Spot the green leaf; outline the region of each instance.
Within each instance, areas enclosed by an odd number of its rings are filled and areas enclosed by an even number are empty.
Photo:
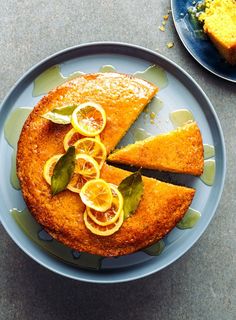
[[[132,213],[134,213],[138,206],[142,196],[143,192],[143,184],[142,177],[140,171],[137,171],[124,179],[120,184],[118,188],[122,195],[123,195],[124,201],[123,209],[124,211],[124,219],[128,218]]]
[[[51,182],[51,190],[53,195],[55,195],[60,192],[66,189],[67,186],[74,172],[75,164],[75,148],[76,147],[73,146],[69,147],[66,153],[59,159],[54,168],[52,177]]]
[[[71,106],[66,106],[55,108],[51,111],[48,112],[42,116],[42,117],[51,121],[58,124],[69,124],[71,121],[71,116],[77,105],[73,105]]]

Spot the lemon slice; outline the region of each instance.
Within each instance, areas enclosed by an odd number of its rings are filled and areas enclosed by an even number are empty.
[[[95,210],[100,212],[104,212],[110,208],[112,204],[113,197],[110,186],[107,182],[102,179],[95,179],[97,180],[92,180],[87,182],[82,188],[80,194],[81,199],[85,205]]]
[[[122,194],[118,190],[117,186],[109,184],[112,192],[113,198],[111,208],[104,212],[99,212],[92,209],[88,207],[86,209],[87,213],[91,220],[97,224],[101,226],[106,226],[115,223],[118,219],[120,214],[123,209],[123,198]]]
[[[68,185],[67,184],[67,189],[71,191],[72,192],[77,193],[79,194],[84,184],[90,180],[89,177],[85,177],[77,173],[74,173]]]
[[[73,128],[72,129],[68,131],[64,138],[63,144],[64,146],[65,151],[67,151],[67,149],[75,143],[80,139],[84,138],[84,136],[82,135],[77,131]],[[98,135],[94,137],[96,140],[100,141],[100,139],[99,135]]]
[[[99,165],[100,169],[101,168],[105,161],[107,154],[104,144],[97,140],[93,138],[84,138],[79,140],[74,144],[76,152],[76,153],[81,154],[86,154],[90,156],[94,159],[96,160]]]
[[[73,128],[72,129],[68,131],[64,138],[63,143],[63,145],[66,152],[67,150],[70,146],[75,145],[73,144],[79,140],[80,139],[85,137],[82,135],[77,131]]]
[[[87,102],[80,105],[76,108],[72,114],[71,121],[72,125],[76,131],[80,133],[85,136],[93,137],[100,134],[103,130],[106,124],[106,115],[105,111],[101,106],[101,105],[91,102]]]
[[[87,183],[89,180],[98,179],[100,175],[100,171],[98,163],[90,156],[85,154],[76,154],[76,161],[74,173],[67,187],[70,191],[78,193],[80,193],[81,189],[85,183]]]
[[[114,223],[106,226],[102,226],[98,225],[88,216],[87,211],[84,212],[84,222],[86,227],[94,234],[101,236],[109,236],[113,234],[119,230],[123,223],[124,218],[124,214],[123,210],[122,210],[117,221]]]
[[[54,168],[57,162],[63,155],[64,154],[53,155],[50,159],[49,158],[46,162],[43,169],[43,176],[46,181],[50,186],[51,184],[51,176],[52,178]]]

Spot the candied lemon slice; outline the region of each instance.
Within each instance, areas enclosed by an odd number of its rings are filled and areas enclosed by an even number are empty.
[[[76,158],[75,173],[79,173],[84,176],[87,177],[93,178],[94,179],[98,179],[100,172],[98,163],[90,156],[86,154],[76,154]]]
[[[65,151],[67,151],[68,147],[73,145],[80,139],[85,138],[85,137],[73,128],[72,129],[68,131],[64,138],[63,144],[64,146]],[[99,135],[98,135],[94,137],[96,140],[100,141],[100,139]]]
[[[86,227],[94,234],[101,236],[109,236],[113,234],[119,230],[123,223],[124,219],[124,214],[123,210],[122,210],[117,221],[114,223],[106,226],[102,226],[98,225],[88,216],[87,211],[84,212],[84,222]]]
[[[96,160],[99,165],[100,169],[101,168],[105,161],[107,154],[104,144],[97,140],[93,138],[84,138],[79,140],[74,144],[76,152],[76,153],[81,154],[86,154],[90,156],[94,159]]]
[[[85,136],[93,137],[100,134],[103,130],[106,124],[106,115],[105,111],[102,107],[101,105],[92,102],[88,102],[80,105],[76,108],[72,114],[71,121],[72,125],[76,131],[80,133]]]
[[[113,198],[111,208],[110,208],[104,212],[100,212],[92,209],[88,207],[86,209],[87,213],[91,220],[97,224],[101,226],[106,226],[115,223],[119,218],[120,213],[123,209],[123,197],[121,193],[119,191],[117,186],[110,184],[110,187],[112,192]]]
[[[81,199],[85,205],[95,210],[100,212],[104,212],[110,208],[112,204],[113,195],[112,194],[110,186],[107,182],[102,179],[95,179],[97,180],[92,180],[87,182],[82,188],[80,194]]]
[[[76,161],[74,173],[67,187],[69,190],[73,192],[80,193],[81,189],[85,183],[87,183],[89,180],[98,179],[100,175],[100,171],[98,163],[90,156],[89,156],[85,154],[76,154]]]
[[[89,181],[90,180],[89,177],[85,177],[77,173],[74,173],[68,185],[67,184],[67,189],[75,193],[80,193],[81,189],[85,183]]]
[[[51,184],[51,176],[52,178],[54,168],[57,162],[63,155],[64,154],[53,155],[50,159],[49,158],[46,162],[43,169],[43,176],[46,181],[50,186]]]

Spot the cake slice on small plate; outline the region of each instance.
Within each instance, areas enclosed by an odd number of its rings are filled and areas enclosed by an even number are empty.
[[[194,175],[198,176],[202,174],[204,165],[203,148],[201,133],[196,122],[190,122],[168,133],[161,134],[157,136],[150,137],[146,139],[127,146],[121,149],[115,150],[114,153],[110,154],[108,158],[110,162],[135,166],[149,169]]]
[[[205,0],[206,6],[205,12],[201,13],[198,19],[204,23],[203,27],[205,32],[209,37],[222,56],[231,64],[234,65],[236,64],[236,0]]]

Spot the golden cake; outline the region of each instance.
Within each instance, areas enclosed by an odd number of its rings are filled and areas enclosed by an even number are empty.
[[[126,132],[145,106],[151,99],[157,90],[155,86],[145,81],[126,75],[108,73],[85,75],[70,81],[52,91],[37,104],[24,124],[18,144],[17,157],[17,173],[20,183],[23,196],[30,211],[37,221],[56,239],[76,250],[104,256],[117,256],[132,253],[154,243],[166,235],[183,217],[192,201],[195,193],[194,189],[169,184],[150,178],[143,177],[144,190],[136,211],[124,221],[120,229],[110,236],[98,236],[86,228],[83,217],[85,210],[85,206],[78,193],[71,192],[67,189],[53,196],[50,186],[43,177],[44,166],[48,159],[55,155],[64,153],[63,140],[67,132],[71,129],[71,125],[56,124],[41,116],[57,107],[75,105],[91,101],[100,104],[105,110],[107,117],[106,127],[101,134],[101,140],[104,144],[108,152],[113,149]],[[132,173],[104,164],[100,173],[100,178],[109,183],[117,185],[126,177]]]
[[[191,122],[168,133],[161,134],[157,136],[150,137],[146,139],[127,146],[121,149],[118,149],[109,155],[108,160],[111,162],[129,165],[131,164],[137,167],[180,173],[190,174],[198,176],[202,174],[204,165],[203,146],[201,134],[196,122]]]
[[[203,27],[207,34],[222,56],[232,65],[236,64],[236,0],[205,0],[206,6],[205,12],[201,13],[198,19],[204,23]]]

